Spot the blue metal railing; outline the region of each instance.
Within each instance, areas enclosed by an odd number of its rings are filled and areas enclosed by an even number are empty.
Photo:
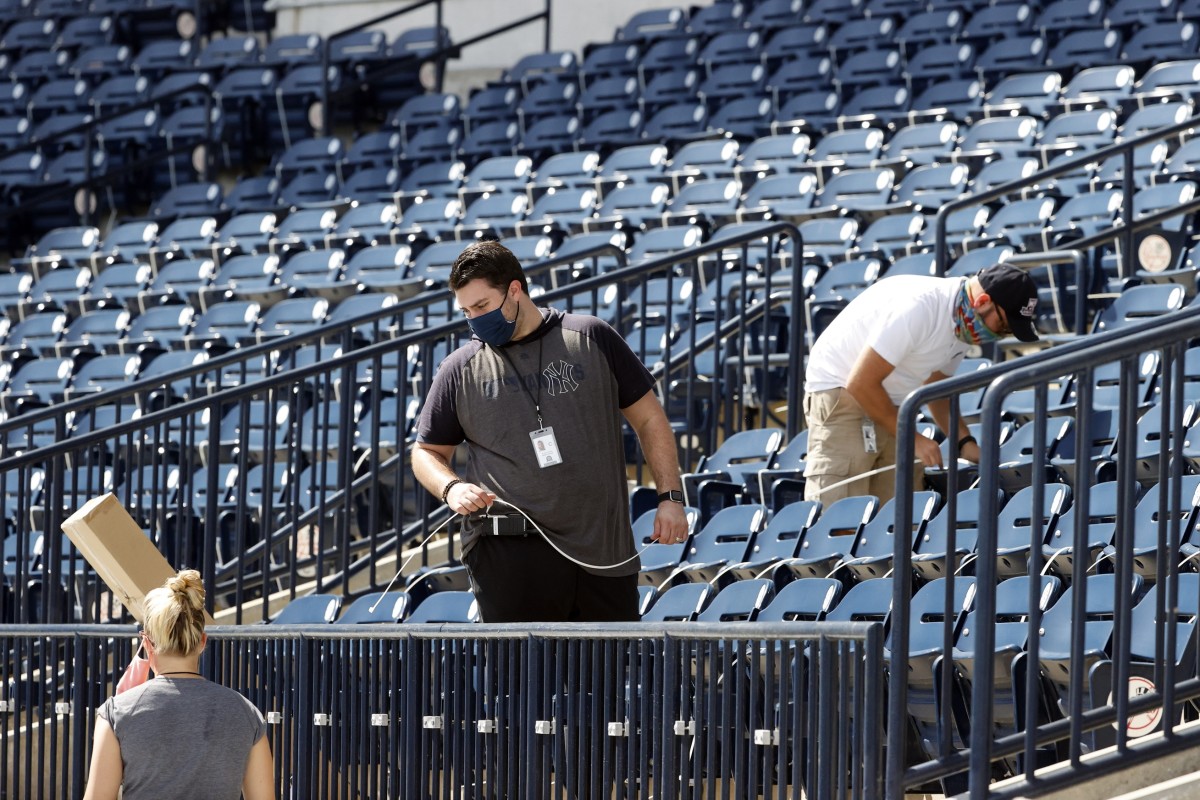
[[[701,798],[729,791],[746,796],[874,799],[881,789],[884,635],[881,623],[795,623],[714,624],[271,626],[212,627],[200,668],[206,677],[243,692],[267,717],[279,797],[387,797],[461,796],[474,798],[623,797]],[[96,710],[113,691],[133,644],[133,626],[0,626],[0,767],[0,785],[9,796],[81,797]]]

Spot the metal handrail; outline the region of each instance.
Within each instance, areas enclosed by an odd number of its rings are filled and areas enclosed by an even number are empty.
[[[144,101],[122,107],[105,116],[93,117],[73,127],[56,132],[51,136],[34,140],[6,151],[6,156],[26,152],[41,152],[46,146],[85,132],[84,143],[85,179],[83,183],[56,188],[22,199],[20,203],[0,205],[0,221],[28,211],[28,206],[39,205],[74,194],[81,188],[91,188],[111,184],[111,179],[189,151],[184,147],[155,150],[134,161],[123,164],[120,168],[107,170],[100,176],[92,176],[92,152],[97,132],[101,126],[127,114],[144,109],[158,109],[166,100],[200,91],[205,94],[205,141],[211,141],[213,91],[211,86],[196,82]],[[84,224],[88,224],[90,209],[86,203],[80,218]],[[204,166],[207,173],[208,158]]]
[[[551,0],[545,0],[544,10],[524,17],[459,42],[453,42],[420,55],[409,55],[371,72],[371,77],[376,78],[389,75],[409,66],[413,62],[436,62],[459,56],[464,48],[541,20],[545,21],[543,43],[544,51],[549,49],[551,17]],[[362,31],[384,22],[432,4],[436,4],[435,25],[439,31],[443,29],[443,0],[415,0],[415,2],[393,12],[386,13],[338,32],[325,39],[322,48],[322,123],[319,135],[326,136],[331,128],[330,102],[331,98],[330,73],[331,63],[330,52],[333,40]]]
[[[961,209],[984,204],[1027,188],[1047,179],[1059,176],[1114,155],[1122,154],[1125,158],[1124,171],[1125,180],[1131,184],[1134,171],[1134,150],[1141,146],[1200,126],[1200,114],[1187,119],[1105,147],[1086,151],[1051,167],[1047,167],[1025,178],[1020,178],[987,190],[951,200],[940,207],[935,216],[935,268],[938,275],[945,275],[948,250],[946,238],[948,216]],[[1127,190],[1124,194],[1122,216],[1127,220],[1133,219],[1132,193]],[[1124,252],[1132,252],[1134,228],[1127,226],[1121,229],[1125,235]],[[1121,262],[1122,277],[1126,277],[1127,264]],[[1088,237],[1085,247],[1097,243],[1092,240],[1096,237]],[[1162,218],[1179,215],[1179,208]],[[1080,247],[1080,243],[1072,242],[1071,247]]]
[[[19,416],[0,421],[0,442],[9,431],[23,429],[49,419],[59,420],[72,412],[85,412],[92,408],[133,399],[143,392],[173,383],[211,374],[216,375],[230,365],[245,363],[272,352],[336,337],[343,338],[357,328],[386,320],[401,320],[405,312],[445,301],[445,290],[435,289],[399,302],[395,306],[361,315],[335,325],[323,325],[314,329],[231,350],[197,365],[182,368],[151,379],[142,379],[121,387],[63,402],[52,407],[31,410]],[[549,258],[526,267],[527,274],[539,275],[559,266],[609,255],[624,263],[625,251],[613,244],[603,244],[566,256]],[[263,388],[269,385],[261,382],[256,387]],[[7,462],[0,458],[0,469]]]
[[[956,376],[914,390],[900,405],[898,419],[897,454],[913,454],[918,433],[912,422],[920,408],[935,399],[954,398],[968,391],[984,388],[984,426],[995,433],[1000,419],[999,404],[1005,386],[1036,376],[1052,377],[1090,365],[1110,362],[1132,353],[1140,353],[1159,344],[1183,341],[1200,333],[1200,306],[1192,306],[1163,317],[1080,338],[1059,346],[975,372]],[[907,641],[910,621],[904,611],[912,597],[911,544],[898,536],[894,553],[894,608],[901,612],[892,615],[892,635],[894,641]],[[896,722],[907,715],[906,651],[901,647],[893,653],[894,669],[889,686],[890,745],[903,741],[904,728]],[[981,733],[971,744],[971,772],[985,774],[990,767],[991,706],[979,696],[974,697],[972,730]],[[980,516],[981,524],[976,549],[982,552],[994,551],[996,507],[985,490]],[[920,774],[905,773],[903,761],[888,754],[887,797],[898,799]],[[896,523],[906,529],[912,513],[912,495],[907,492],[898,492],[895,499]],[[995,596],[985,590],[977,594],[977,610],[985,620],[995,615]],[[984,435],[981,442],[981,464],[995,463],[999,452],[994,436]],[[978,692],[991,687],[991,660],[982,658],[974,681]],[[994,642],[994,629],[982,624],[977,631],[976,651],[990,653]],[[911,485],[914,464],[899,455],[897,459],[897,486]],[[987,586],[994,584],[994,560],[981,558],[977,583]],[[952,448],[951,463],[955,460],[957,448]]]

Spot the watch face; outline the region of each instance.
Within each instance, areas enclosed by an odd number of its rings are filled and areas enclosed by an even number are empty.
[[[1145,237],[1138,246],[1137,253],[1137,258],[1141,269],[1151,272],[1162,272],[1170,266],[1172,259],[1171,245],[1162,235],[1152,234]]]

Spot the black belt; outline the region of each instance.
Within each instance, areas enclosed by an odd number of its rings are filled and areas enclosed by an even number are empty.
[[[478,517],[481,535],[508,536],[523,536],[538,532],[532,523],[520,514],[502,515],[491,514]]]

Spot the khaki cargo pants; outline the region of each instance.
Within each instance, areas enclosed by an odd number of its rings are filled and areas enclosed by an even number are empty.
[[[853,476],[895,464],[895,436],[875,425],[875,452],[865,451],[864,423],[868,418],[856,401],[844,388],[806,393],[803,403],[809,434],[805,474],[805,500],[819,500],[826,507],[837,500],[848,496],[874,495],[883,503],[895,495],[895,470],[890,470],[825,491],[828,487]],[[914,488],[920,488],[923,482],[921,470],[914,473]]]

